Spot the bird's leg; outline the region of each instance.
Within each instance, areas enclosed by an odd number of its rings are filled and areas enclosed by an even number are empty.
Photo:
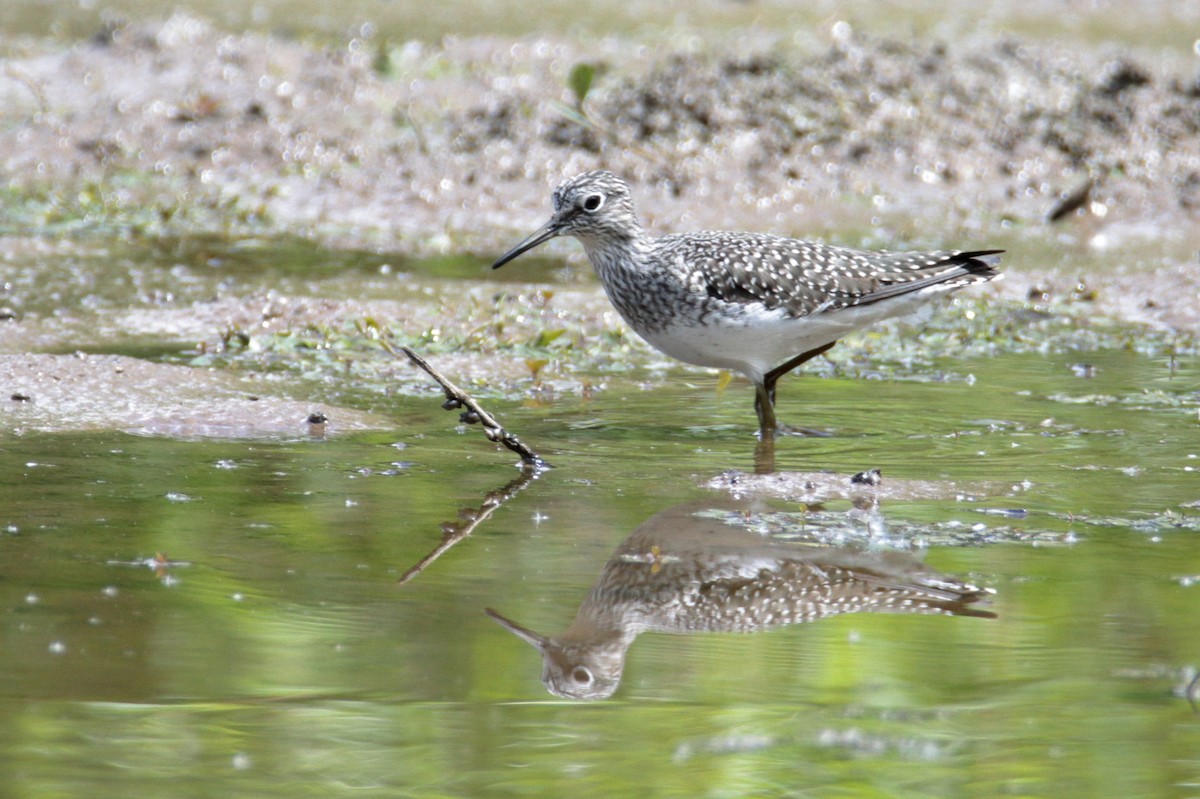
[[[774,412],[774,388],[773,383],[769,390],[764,383],[755,383],[755,407],[758,417],[760,438],[773,437],[776,430],[777,424]]]
[[[808,361],[823,354],[833,347],[838,342],[834,341],[800,354],[781,365],[770,371],[764,376],[764,384],[773,402],[776,381],[785,374],[793,370]]]
[[[800,354],[768,372],[764,377],[761,385],[756,385],[756,408],[758,412],[760,424],[760,435],[764,433],[767,429],[797,435],[824,437],[830,435],[826,432],[811,429],[777,425],[774,414],[774,407],[776,392],[776,383],[780,377],[812,359],[825,353],[838,342],[834,341]],[[764,404],[768,409],[765,414],[762,409]]]

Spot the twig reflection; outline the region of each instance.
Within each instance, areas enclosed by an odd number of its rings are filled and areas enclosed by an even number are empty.
[[[469,536],[479,525],[485,521],[500,507],[538,478],[539,474],[534,471],[523,471],[519,476],[504,486],[488,493],[478,508],[469,507],[461,509],[458,513],[458,521],[448,522],[442,524],[443,537],[440,543],[424,557],[406,571],[397,581],[398,585],[403,585],[420,574],[443,554],[460,541]]]

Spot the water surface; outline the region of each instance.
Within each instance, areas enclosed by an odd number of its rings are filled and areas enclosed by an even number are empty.
[[[641,635],[631,648],[614,698],[591,704],[555,699],[541,686],[539,656],[483,614],[488,606],[548,635],[565,629],[616,546],[654,515],[683,503],[720,504],[728,499],[698,485],[727,468],[754,469],[748,388],[672,379],[649,391],[619,380],[599,395],[528,406],[499,402],[493,410],[557,466],[501,503],[463,539],[403,586],[397,578],[519,475],[508,453],[494,451],[476,431],[455,432],[433,398],[393,397],[394,432],[319,440],[178,440],[117,434],[29,434],[0,441],[0,669],[0,775],[12,796],[86,795],[497,795],[926,795],[1189,796],[1200,779],[1200,720],[1181,693],[1200,656],[1195,631],[1200,573],[1196,369],[1123,352],[1090,353],[1093,378],[1078,378],[1072,355],[1014,356],[951,364],[974,383],[803,379],[784,383],[782,414],[836,431],[834,438],[780,441],[776,468],[793,471],[882,469],[885,480],[951,480],[992,486],[995,493],[975,498],[882,503],[883,530],[856,525],[844,500],[806,509],[787,502],[766,503],[779,520],[834,532],[866,548],[909,550],[939,571],[994,589],[993,619],[858,613],[756,634]]]

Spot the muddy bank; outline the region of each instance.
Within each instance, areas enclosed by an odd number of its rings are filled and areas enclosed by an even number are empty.
[[[109,26],[79,44],[8,39],[0,79],[0,155],[7,181],[0,202],[16,231],[0,245],[0,270],[20,270],[73,237],[118,237],[131,244],[214,231],[225,237],[299,235],[327,245],[410,255],[470,252],[493,256],[545,218],[550,187],[562,176],[601,165],[629,176],[650,229],[748,228],[876,247],[993,245],[1008,246],[1007,280],[971,296],[1014,300],[1031,308],[1003,308],[987,324],[950,311],[922,343],[928,358],[1003,350],[1035,324],[1054,326],[1040,346],[1077,346],[1091,319],[1109,317],[1173,330],[1200,331],[1200,281],[1187,237],[1200,197],[1200,77],[1190,59],[1148,58],[1112,48],[1076,51],[982,33],[967,41],[874,39],[837,25],[812,50],[765,33],[680,48],[620,40],[450,38],[438,45],[359,38],[331,46],[254,33],[232,35],[182,14],[162,23]],[[293,376],[324,378],[352,370],[361,381],[421,386],[353,328],[357,319],[379,317],[461,379],[488,381],[506,391],[592,389],[586,375],[668,363],[627,332],[596,287],[555,288],[553,301],[532,286],[505,288],[481,281],[450,296],[359,302],[347,295],[222,290],[204,301],[175,299],[172,286],[142,291],[136,305],[97,312],[64,301],[56,315],[29,313],[14,300],[41,284],[35,276],[0,286],[0,353],[104,348],[124,339],[186,343],[197,365],[290,370]],[[1146,241],[1159,256],[1102,270],[1058,268],[1045,245],[1065,238],[1086,255]],[[566,77],[580,63],[597,69],[580,116],[561,111],[575,102]],[[837,348],[841,363],[880,362],[879,349],[858,340]],[[1080,199],[1055,227],[1045,221],[1074,189]],[[546,249],[580,263],[579,248],[566,241]],[[1085,348],[1115,341],[1104,331],[1083,342]]]
[[[949,500],[962,501],[976,501],[984,497],[1005,495],[1012,486],[982,483],[962,484],[947,480],[886,479],[877,471],[868,470],[853,475],[824,472],[787,472],[756,474],[730,470],[702,482],[705,487],[729,494],[735,498],[774,498],[815,506],[842,500],[852,500],[857,507],[872,509],[881,501]]]
[[[970,43],[871,39],[835,25],[823,50],[802,52],[786,40],[759,33],[731,44],[672,51],[609,37],[587,44],[549,39],[446,39],[440,46],[355,39],[333,48],[257,34],[229,35],[196,18],[178,16],[162,24],[111,27],[72,47],[50,42],[5,42],[12,54],[0,76],[0,156],[12,191],[57,197],[43,213],[53,219],[74,214],[156,229],[170,222],[302,232],[335,244],[380,247],[408,253],[496,249],[545,213],[549,186],[566,174],[603,165],[632,179],[650,224],[660,228],[759,228],[787,234],[820,234],[846,225],[878,227],[881,244],[941,244],[1011,226],[1039,226],[1066,193],[1091,180],[1095,185],[1079,213],[1099,212],[1108,224],[1181,219],[1200,206],[1200,77],[1189,59],[1151,63],[1115,49],[1081,52],[982,34]],[[555,104],[574,102],[565,82],[573,65],[594,64],[599,72],[583,106],[592,125],[564,116]]]
[[[1049,269],[1036,272],[1011,269],[1000,287],[1000,296],[1007,299],[1041,304],[1068,303],[1077,307],[1090,307],[1096,316],[1150,326],[1157,329],[1185,332],[1193,336],[1200,331],[1200,262],[1190,261],[1165,265],[1155,269],[1120,269],[1114,272]]]
[[[284,398],[268,378],[153,363],[121,356],[98,355],[0,355],[0,400],[6,407],[0,423],[0,435],[42,431],[58,432],[114,429],[136,434],[228,438],[301,437],[310,435],[309,416],[322,413],[327,420],[324,432],[328,434],[393,427],[389,421],[365,412]]]

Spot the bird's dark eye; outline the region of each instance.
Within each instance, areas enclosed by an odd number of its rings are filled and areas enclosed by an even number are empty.
[[[591,672],[586,668],[578,665],[572,672],[572,677],[576,683],[583,685],[589,684],[592,680]]]
[[[604,201],[604,196],[600,194],[592,194],[585,198],[582,206],[585,211],[594,212],[602,206]]]

